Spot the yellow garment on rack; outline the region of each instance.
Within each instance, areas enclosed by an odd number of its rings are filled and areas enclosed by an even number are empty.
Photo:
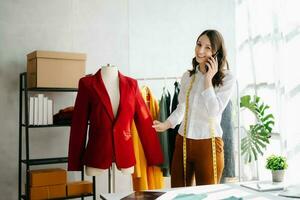
[[[132,135],[133,139],[134,150],[136,159],[136,163],[132,177],[133,185],[133,190],[138,191],[154,189],[163,189],[164,185],[163,175],[160,167],[154,166],[147,166],[147,162],[144,153],[138,134],[138,133],[135,125],[133,121],[131,128]],[[144,86],[141,90],[142,96],[146,103],[150,111],[151,117],[152,115],[153,120],[158,119],[159,111],[159,107],[158,100],[154,96],[151,91],[148,87]]]

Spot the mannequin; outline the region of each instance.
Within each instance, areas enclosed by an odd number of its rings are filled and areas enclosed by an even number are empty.
[[[106,66],[102,66],[101,69],[101,76],[110,99],[111,106],[113,111],[114,117],[116,117],[118,110],[120,98],[119,87],[119,82],[118,69],[116,66],[107,64]],[[106,171],[106,169],[102,169],[86,166],[86,175],[91,176],[96,176]],[[129,168],[122,168],[120,169],[123,174],[132,174],[134,171],[134,166],[133,166]]]

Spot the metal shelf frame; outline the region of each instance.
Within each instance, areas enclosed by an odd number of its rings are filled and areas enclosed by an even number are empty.
[[[34,159],[30,159],[30,155],[29,134],[29,129],[34,128],[40,128],[63,127],[67,127],[71,125],[43,125],[37,126],[33,125],[29,125],[29,111],[28,107],[29,92],[78,92],[77,88],[27,88],[27,72],[20,73],[19,94],[19,145],[18,155],[19,153],[18,160],[18,200],[24,199],[29,200],[30,198],[30,166],[37,165],[45,165],[54,164],[67,163],[68,159],[67,157],[46,158]],[[68,199],[81,198],[82,200],[86,197],[93,197],[93,200],[96,200],[96,180],[95,176],[92,177],[93,183],[93,193],[84,195],[77,196],[73,196],[61,198],[55,198],[58,199]],[[26,170],[25,183],[26,183],[25,194],[22,194],[22,165],[25,165]],[[23,144],[23,134],[25,134],[25,158],[22,158]],[[81,173],[81,180],[84,180],[84,171],[82,168]],[[24,120],[23,117],[23,105],[24,107]]]

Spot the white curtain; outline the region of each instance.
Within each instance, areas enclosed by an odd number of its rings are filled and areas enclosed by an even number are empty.
[[[256,168],[258,171],[251,178],[270,179],[269,171],[265,169],[265,158],[271,154],[282,154],[288,157],[287,183],[300,183],[300,173],[297,172],[297,160],[300,160],[300,129],[297,127],[300,122],[300,64],[299,60],[300,56],[300,0],[236,0],[236,41],[237,47],[236,51],[237,77],[240,88],[240,95],[252,94],[256,94],[261,97],[264,102],[271,106],[270,112],[275,115],[275,125],[273,131],[273,136],[263,157],[259,159]],[[249,113],[242,113],[241,118],[241,125],[250,123],[253,119]],[[243,166],[242,177],[247,175],[252,169]]]

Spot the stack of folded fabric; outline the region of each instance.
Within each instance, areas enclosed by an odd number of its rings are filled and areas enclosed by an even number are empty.
[[[71,124],[73,112],[74,110],[74,106],[72,106],[59,110],[59,112],[54,115],[53,118],[53,123],[59,125],[67,125]]]

